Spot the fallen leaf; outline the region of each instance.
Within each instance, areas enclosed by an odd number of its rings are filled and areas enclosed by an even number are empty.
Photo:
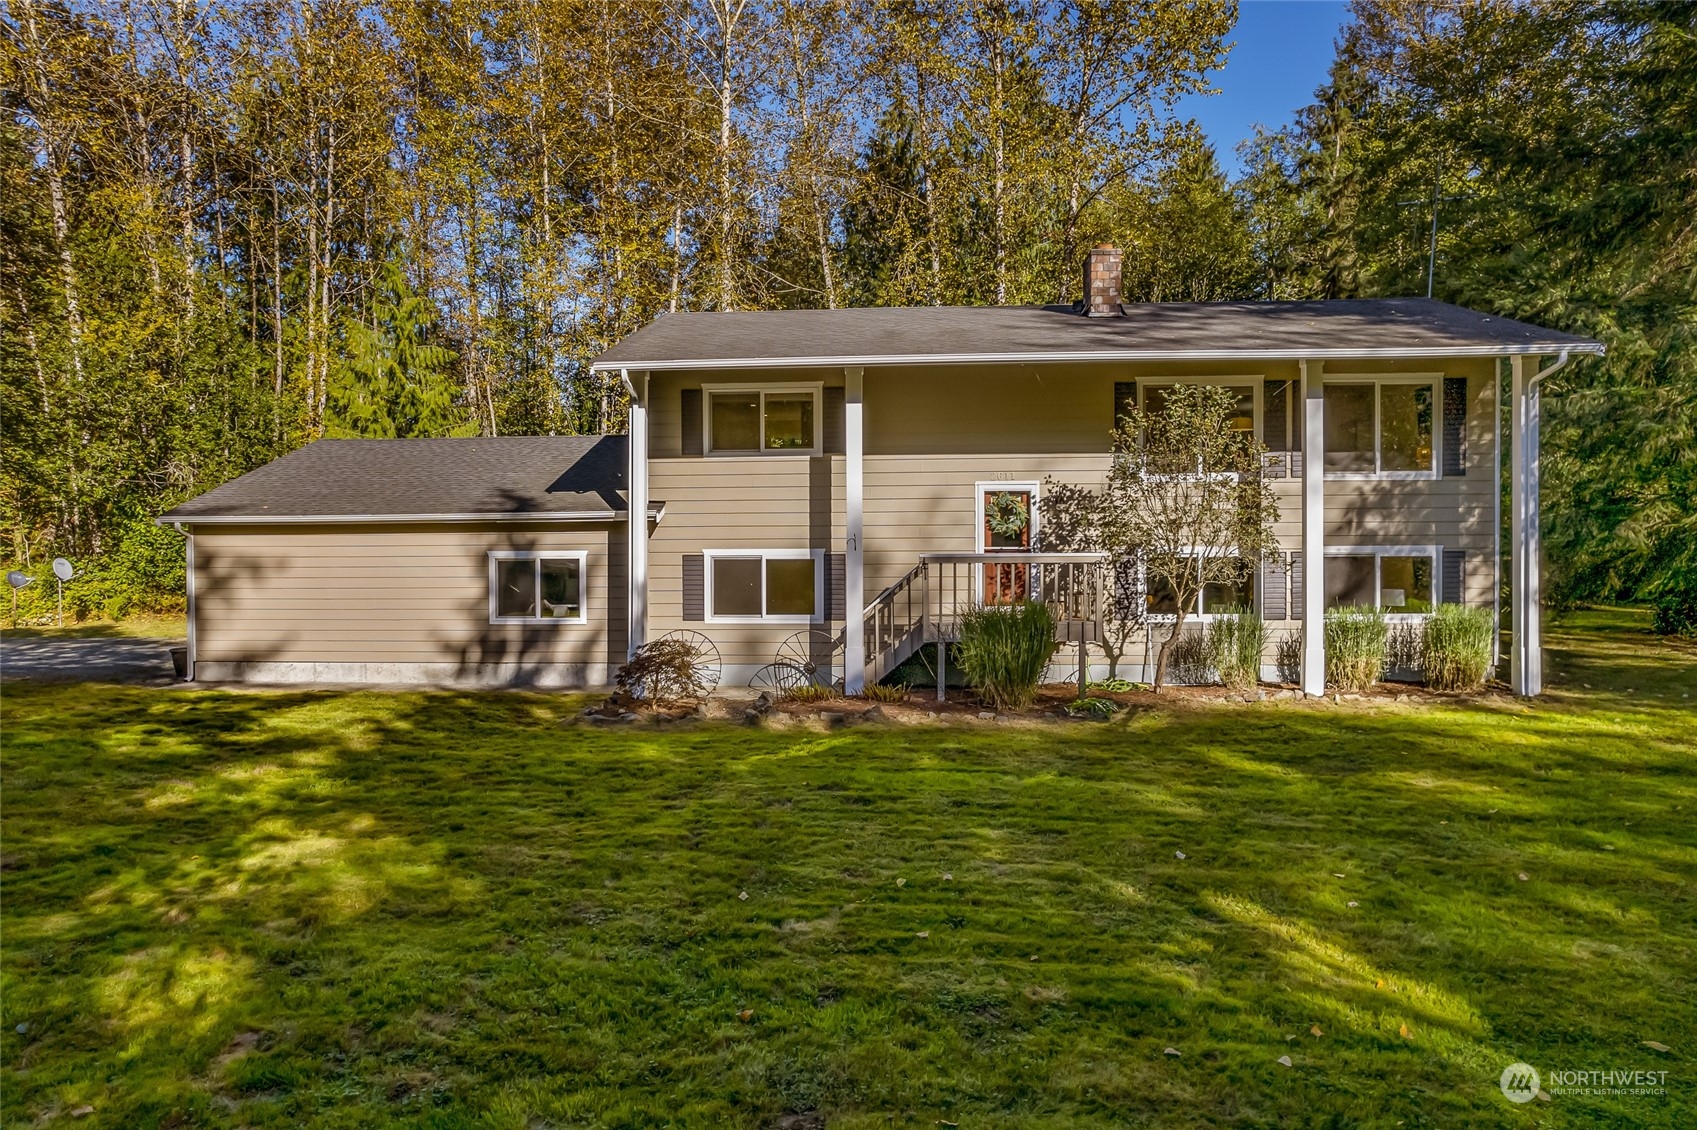
[[[952,881],[953,877],[951,872],[943,872],[942,877],[943,881]]]
[[[1174,855],[1176,859],[1180,860],[1184,860],[1186,857],[1185,853],[1181,851],[1175,851]]]
[[[1165,1055],[1177,1057],[1181,1055],[1180,1051],[1178,1049],[1169,1046],[1164,1049],[1164,1053]]]
[[[1039,959],[1038,955],[1034,954],[1029,956],[1029,962],[1037,962]]]
[[[1399,1029],[1399,1034],[1405,1039],[1412,1039],[1412,1034],[1407,1024],[1403,1023]]]
[[[70,1113],[74,1117],[81,1118],[94,1113],[94,1107],[85,1105],[72,1109]]]
[[[1659,1052],[1666,1052],[1671,1051],[1669,1047],[1657,1041],[1651,1040],[1647,1040],[1642,1042],[1644,1046],[1648,1047]]]
[[[1278,1057],[1277,1062],[1282,1065],[1288,1068],[1293,1067],[1293,1060],[1289,1055]]]
[[[958,1127],[960,1123],[938,1119],[937,1125],[948,1127]]]
[[[1518,880],[1524,882],[1529,880],[1529,875],[1523,871],[1517,874]]]
[[[916,936],[919,938],[927,938],[930,936],[930,932],[927,930],[918,932]]]
[[[1359,902],[1351,900],[1347,904],[1348,907],[1354,908],[1359,906]]]
[[[896,886],[901,887],[905,887],[906,882],[906,878],[897,878],[896,882]]]
[[[744,1009],[737,1014],[739,1020],[745,1023],[749,1022],[754,1014],[752,1009]]]
[[[1447,825],[1449,821],[1445,820],[1441,820],[1439,825]]]
[[[1319,1025],[1311,1026],[1310,1032],[1313,1036],[1318,1037],[1323,1036],[1323,1032]]]
[[[1385,980],[1381,978],[1376,981],[1376,988],[1383,989],[1386,984]]]
[[[1342,879],[1346,878],[1346,875],[1343,873],[1333,873],[1333,876],[1337,878]]]
[[[738,899],[742,901],[747,901],[749,896],[745,889],[744,891],[739,892]]]

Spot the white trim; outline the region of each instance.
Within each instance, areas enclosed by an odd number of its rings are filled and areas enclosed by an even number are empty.
[[[1301,530],[1303,605],[1300,613],[1303,635],[1302,690],[1308,695],[1323,696],[1325,688],[1324,591],[1324,563],[1325,499],[1324,448],[1325,414],[1323,361],[1301,360],[1299,387],[1303,404],[1301,420],[1303,476]]]
[[[860,693],[864,688],[866,664],[865,643],[864,498],[864,399],[863,370],[856,366],[844,370],[845,545],[844,594],[845,631],[844,687],[847,694]]]
[[[1423,373],[1382,374],[1339,373],[1326,375],[1321,382],[1323,387],[1335,385],[1370,385],[1374,386],[1373,423],[1375,471],[1326,471],[1325,478],[1339,481],[1426,481],[1441,478],[1443,463],[1442,440],[1442,384],[1445,373]],[[1425,471],[1385,471],[1379,468],[1382,463],[1382,400],[1380,388],[1386,384],[1428,386],[1432,388],[1432,456],[1430,469]],[[1320,439],[1324,455],[1324,436]]]
[[[621,375],[629,393],[627,500],[627,513],[647,515],[650,507],[648,394],[649,380],[647,372],[637,373],[635,382],[628,371],[621,370]],[[649,575],[649,536],[648,521],[627,521],[627,576],[627,659],[634,658],[637,650],[647,642]]]
[[[1001,552],[985,546],[985,495],[991,491],[1028,492],[1031,497],[1028,518],[1030,529],[1029,537],[1030,547],[1024,552],[1038,552],[1036,548],[1040,525],[1040,482],[1035,480],[1021,480],[974,482],[974,509],[975,521],[974,544],[976,553],[983,554]],[[972,569],[976,599],[982,600],[985,589],[984,564],[977,564]],[[1027,592],[1038,590],[1041,582],[1038,572],[1042,566],[1034,565],[1028,567]]]
[[[825,554],[823,550],[799,549],[722,548],[701,550],[704,559],[703,582],[704,622],[720,624],[760,624],[811,625],[825,622],[825,581],[824,572]],[[815,599],[813,615],[767,615],[745,616],[716,614],[713,607],[715,562],[720,557],[761,560],[761,608],[766,608],[766,579],[765,562],[769,560],[813,560],[815,574]]]
[[[1389,622],[1418,622],[1427,619],[1441,602],[1443,545],[1394,545],[1376,544],[1372,545],[1326,545],[1323,557],[1374,556],[1374,577],[1375,599],[1381,598],[1383,592],[1382,571],[1382,558],[1390,556],[1411,557],[1426,556],[1432,559],[1430,602],[1432,612],[1392,612],[1379,606]],[[1322,582],[1322,600],[1324,595]]]
[[[588,623],[588,585],[587,550],[528,550],[500,549],[487,551],[489,595],[489,624],[556,625],[582,625]],[[573,560],[578,566],[579,612],[573,617],[502,616],[497,614],[498,602],[498,563],[504,561],[524,561],[535,561],[534,576],[537,602],[541,600],[540,566],[543,561]]]
[[[603,510],[578,512],[514,512],[426,514],[327,514],[279,515],[269,514],[186,516],[165,515],[155,521],[160,524],[209,525],[336,524],[351,523],[367,524],[508,523],[600,523],[625,521],[627,514],[623,511]],[[650,521],[657,521],[663,513],[650,509]]]
[[[186,636],[187,656],[186,681],[195,682],[197,653],[197,603],[194,535],[192,530],[185,530],[186,546]]]
[[[1473,346],[1315,349],[1311,347],[1258,350],[1193,349],[1189,350],[1105,350],[924,354],[846,355],[729,358],[647,359],[641,362],[649,371],[777,369],[977,364],[1031,364],[1118,361],[1195,361],[1410,360],[1444,358],[1482,358],[1522,355],[1544,355],[1564,350],[1574,354],[1605,355],[1601,343],[1582,343],[1518,345],[1490,344]],[[592,362],[592,372],[616,371],[630,361]]]
[[[819,382],[702,384],[702,453],[709,458],[744,458],[809,457],[821,454],[823,446],[823,381]],[[813,442],[810,448],[787,448],[769,449],[765,447],[765,402],[768,393],[777,394],[809,393],[813,401]],[[755,393],[759,395],[757,424],[761,447],[756,449],[714,449],[712,442],[712,397],[718,393]]]
[[[1492,446],[1494,471],[1493,510],[1493,554],[1491,575],[1492,587],[1493,630],[1491,652],[1493,670],[1498,670],[1503,660],[1501,638],[1501,602],[1503,563],[1502,522],[1502,472],[1503,466],[1502,433],[1507,423],[1503,416],[1502,389],[1504,377],[1502,358],[1493,361],[1492,372],[1493,379]]]

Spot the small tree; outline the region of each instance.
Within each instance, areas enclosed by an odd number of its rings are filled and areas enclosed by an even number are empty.
[[[1103,518],[1105,542],[1116,551],[1137,556],[1148,582],[1166,586],[1176,605],[1172,627],[1158,654],[1154,686],[1162,687],[1169,659],[1188,617],[1207,585],[1239,583],[1273,547],[1278,508],[1261,469],[1264,446],[1253,434],[1232,429],[1237,396],[1222,386],[1179,384],[1167,390],[1158,409],[1131,406],[1118,422],[1115,443],[1118,456],[1110,469]]]

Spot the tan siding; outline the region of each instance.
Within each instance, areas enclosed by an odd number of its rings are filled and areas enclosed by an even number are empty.
[[[569,664],[605,665],[623,661],[625,626],[625,539],[622,525],[581,528],[450,525],[374,526],[200,527],[195,534],[197,661],[213,664],[432,664],[468,669],[494,664],[540,667]],[[588,624],[490,625],[487,552],[498,549],[587,550],[585,589]]]

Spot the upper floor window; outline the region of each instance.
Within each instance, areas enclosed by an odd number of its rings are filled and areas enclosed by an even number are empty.
[[[586,553],[582,551],[515,551],[493,551],[489,554],[490,618],[492,623],[537,621],[587,623],[584,597],[584,584]]]
[[[708,409],[706,414],[707,450],[714,454],[814,454],[820,450],[819,386],[784,386],[707,389]]]
[[[1193,381],[1164,380],[1131,382],[1116,382],[1114,424],[1117,429],[1134,403],[1150,414],[1158,414],[1163,410],[1168,393],[1178,384],[1215,384],[1224,386],[1236,398],[1229,424],[1233,431],[1248,434],[1254,433],[1257,412],[1256,391],[1259,380],[1244,380],[1240,378],[1199,378]]]
[[[1332,475],[1407,478],[1435,477],[1438,469],[1435,430],[1438,401],[1438,376],[1368,380],[1326,380],[1324,388],[1325,435],[1325,471]]]

